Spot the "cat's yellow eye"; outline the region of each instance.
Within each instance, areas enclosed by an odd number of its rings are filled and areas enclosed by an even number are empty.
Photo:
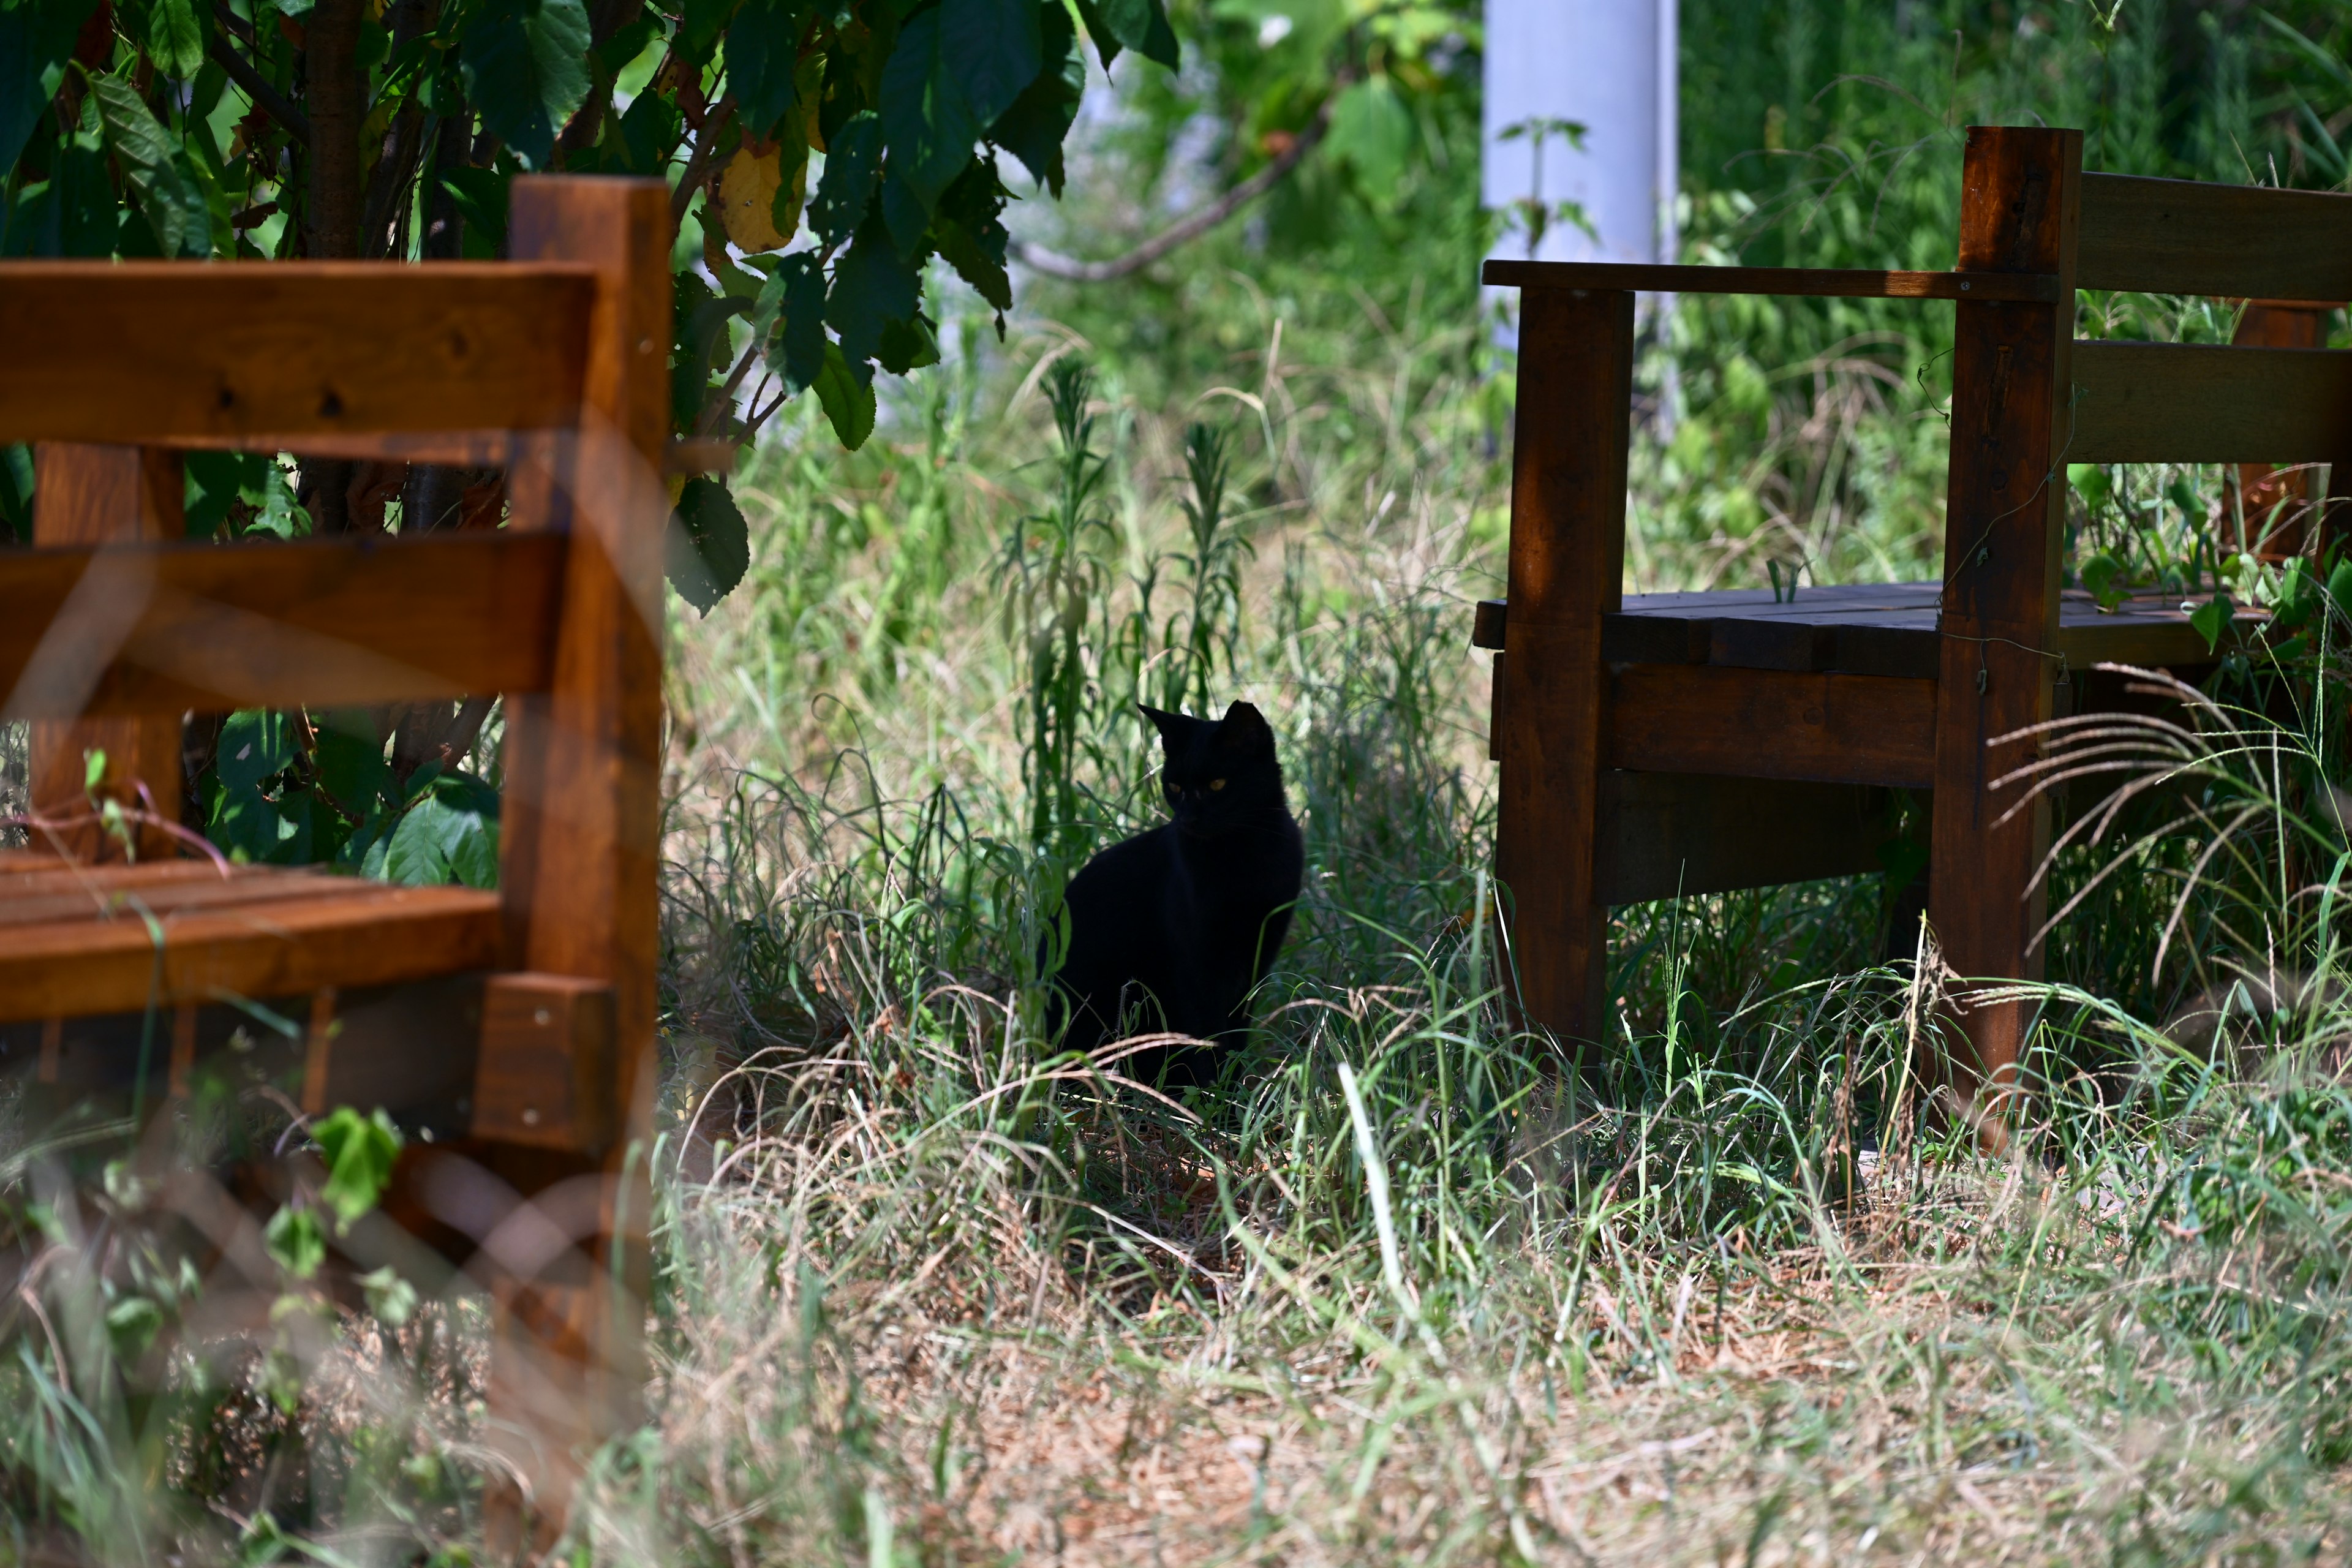
[[[1225,787],[1226,780],[1221,778],[1211,780],[1208,788],[1212,791],[1220,791]]]

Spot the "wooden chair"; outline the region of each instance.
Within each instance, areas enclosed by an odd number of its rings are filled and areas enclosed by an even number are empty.
[[[562,1517],[580,1450],[637,1410],[655,1023],[661,635],[670,323],[668,193],[660,182],[533,176],[513,185],[510,261],[476,265],[0,263],[0,441],[37,441],[36,548],[0,554],[0,717],[34,721],[35,815],[89,817],[84,754],[106,752],[98,795],[148,801],[162,822],[177,817],[183,714],[506,696],[499,889],[411,888],[173,856],[173,838],[151,822],[130,846],[87,820],[0,858],[0,1060],[58,1089],[184,1094],[229,1001],[263,1000],[308,1026],[299,1058],[302,1109],[384,1105],[423,1124],[399,1168],[389,1211],[466,1259],[496,1300],[489,1434],[536,1496],[541,1531]],[[502,531],[215,544],[181,542],[181,452],[198,447],[508,467],[510,521]],[[168,1039],[147,1084],[133,1084],[142,1026]]]
[[[2315,349],[2074,341],[2077,289],[2305,302],[2352,299],[2352,196],[2082,174],[2080,132],[1980,126],[1968,132],[1957,269],[1940,274],[1488,261],[1484,279],[1522,289],[1507,600],[1481,605],[1474,643],[1496,651],[1494,742],[1501,769],[1496,878],[1508,893],[1518,994],[1526,1015],[1572,1044],[1605,1041],[1604,940],[1610,905],[1875,869],[1885,790],[1932,791],[1929,916],[1947,962],[1966,977],[2038,978],[2042,901],[2032,879],[2050,841],[2046,805],[2001,820],[2015,799],[1992,784],[2027,758],[2013,736],[2092,689],[2083,674],[2099,660],[2180,668],[2213,662],[2179,605],[2143,596],[2105,616],[2080,591],[2061,589],[2067,463],[2333,461],[2335,496],[2352,489],[2352,354]],[[1950,300],[1956,311],[1946,563],[1941,582],[1804,589],[1786,603],[1770,590],[1622,595],[1634,289]],[[2001,1092],[2013,1078],[2031,1005],[1962,997],[1959,1089]]]

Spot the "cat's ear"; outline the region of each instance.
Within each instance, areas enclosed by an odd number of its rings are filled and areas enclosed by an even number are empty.
[[[1222,751],[1240,754],[1248,754],[1259,752],[1272,752],[1275,742],[1270,726],[1257,709],[1246,701],[1237,700],[1231,704],[1221,723],[1218,745]]]
[[[1184,716],[1139,703],[1138,708],[1153,724],[1161,737],[1164,747],[1172,749],[1177,743],[1187,722]]]

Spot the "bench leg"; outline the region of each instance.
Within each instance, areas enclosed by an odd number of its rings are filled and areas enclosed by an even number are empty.
[[[1608,1038],[1605,981],[1607,909],[1597,902],[1594,877],[1606,672],[1600,655],[1602,617],[1621,605],[1634,297],[1629,292],[1528,289],[1522,296],[1506,651],[1508,687],[1501,706],[1497,877],[1505,893],[1518,1009],[1527,1023],[1549,1029],[1571,1056],[1584,1056]]]
[[[2020,127],[1975,127],[1968,132],[1959,268],[2056,274],[2058,303],[1958,303],[1939,678],[1930,917],[1947,963],[1964,978],[2039,979],[2042,899],[2028,895],[2049,841],[2046,805],[2018,810],[2023,792],[1993,782],[2032,758],[2031,742],[1993,743],[2051,717],[2064,500],[2063,457],[2067,436],[2074,237],[2079,205],[2081,132]],[[1949,1086],[1985,1143],[2005,1142],[2004,1103],[2013,1093],[2032,1008],[2021,1001],[1976,1005],[1965,993],[1956,998]]]

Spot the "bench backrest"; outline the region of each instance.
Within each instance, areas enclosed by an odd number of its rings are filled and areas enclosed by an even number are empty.
[[[48,462],[35,506],[65,509],[71,485],[122,480],[110,495],[72,494],[72,510],[138,509],[125,543],[48,544],[0,553],[0,720],[166,721],[190,710],[359,705],[504,693],[507,701],[500,893],[511,966],[610,983],[622,1040],[649,1039],[654,1027],[662,600],[670,328],[668,193],[661,182],[551,176],[514,182],[508,262],[479,264],[0,262],[0,442],[102,444],[145,452],[131,464]],[[509,526],[497,531],[400,537],[369,534],[222,545],[169,541],[179,480],[168,452],[205,447],[508,467]]]

